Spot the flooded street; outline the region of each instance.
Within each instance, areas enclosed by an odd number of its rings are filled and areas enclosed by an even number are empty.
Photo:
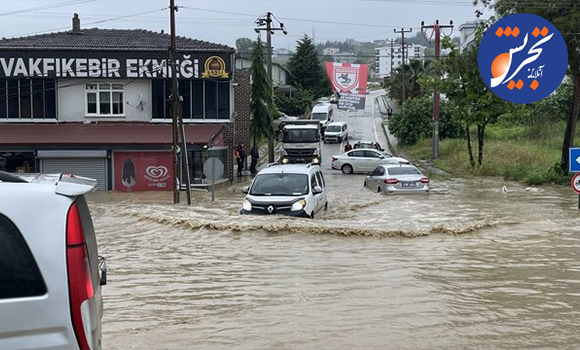
[[[195,192],[193,207],[171,205],[171,193],[98,193],[89,197],[102,255],[108,257],[109,283],[103,290],[105,306],[103,340],[105,349],[427,349],[440,348],[541,349],[574,349],[580,342],[580,219],[576,198],[569,189],[549,187],[531,188],[508,182],[509,194],[499,193],[504,182],[496,179],[468,179],[432,180],[432,194],[409,196],[383,196],[363,189],[364,175],[345,175],[329,169],[329,157],[339,152],[339,145],[325,145],[323,166],[328,187],[329,210],[314,220],[274,216],[239,216],[243,195],[240,189],[250,180],[220,189],[213,204],[208,194]],[[351,138],[385,142],[370,100],[366,112],[358,115],[341,114],[353,131]]]

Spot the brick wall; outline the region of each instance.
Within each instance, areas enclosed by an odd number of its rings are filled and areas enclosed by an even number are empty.
[[[250,125],[251,121],[250,104],[251,93],[250,76],[249,70],[242,70],[236,69],[234,75],[234,104],[234,110],[233,123],[225,124],[223,133],[225,141],[230,149],[230,155],[228,158],[228,177],[233,180],[235,163],[234,152],[236,147],[239,142],[244,144],[248,153],[250,142]]]

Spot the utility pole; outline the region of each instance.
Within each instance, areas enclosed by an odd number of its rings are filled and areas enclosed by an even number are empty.
[[[402,99],[403,103],[405,102],[406,98],[406,90],[405,69],[405,46],[404,37],[405,33],[409,33],[412,32],[412,27],[407,30],[403,28],[399,29],[401,30],[394,29],[394,33],[399,34],[401,34],[402,38],[402,43],[401,47],[402,55]]]
[[[441,72],[440,71],[440,33],[442,28],[449,28],[453,29],[453,21],[450,21],[449,25],[440,25],[437,19],[433,25],[425,26],[423,20],[421,23],[421,29],[425,37],[425,29],[433,29],[435,38],[435,66],[434,75],[435,87],[434,91],[433,126],[433,135],[432,156],[434,159],[439,157],[439,102],[440,94],[437,85],[440,79]]]
[[[267,70],[270,80],[270,84],[272,96],[272,100],[274,95],[273,88],[272,65],[272,42],[271,35],[275,33],[275,31],[282,31],[286,36],[287,32],[283,23],[278,21],[279,27],[272,27],[274,15],[270,12],[268,12],[265,17],[258,18],[256,21],[257,27],[255,28],[255,32],[266,31],[267,37]],[[274,130],[273,111],[269,111],[270,127],[270,133],[268,145],[268,151],[269,163],[274,163]]]
[[[172,107],[172,146],[173,168],[173,200],[175,204],[180,203],[180,184],[178,184],[179,175],[179,156],[181,152],[183,163],[185,164],[186,172],[185,176],[186,178],[187,201],[190,206],[191,202],[191,187],[185,135],[181,113],[179,91],[176,64],[176,44],[175,21],[175,13],[179,9],[175,5],[174,0],[170,0],[170,60],[172,84],[172,93],[171,97]],[[181,135],[182,147],[180,153],[178,143]]]

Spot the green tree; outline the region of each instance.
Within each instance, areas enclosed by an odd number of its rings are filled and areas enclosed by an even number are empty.
[[[295,54],[290,59],[288,63],[288,68],[292,76],[292,83],[295,87],[311,91],[315,99],[331,93],[330,85],[317,54],[316,48],[309,37],[306,35],[298,41]]]
[[[560,168],[563,173],[568,173],[569,152],[569,148],[573,145],[575,134],[576,125],[580,111],[580,38],[577,34],[580,23],[580,7],[569,0],[549,0],[541,3],[546,6],[538,6],[527,1],[499,0],[475,0],[474,4],[482,3],[487,7],[494,8],[497,14],[502,17],[515,13],[526,13],[535,14],[544,18],[556,26],[562,35],[567,45],[569,70],[574,87],[573,98],[567,112],[568,112],[566,129],[564,134],[560,164]],[[476,11],[478,15],[482,12]]]
[[[241,37],[243,38],[238,38],[235,43],[236,45],[236,49],[239,53],[243,53],[246,54],[252,52],[253,49],[255,44],[251,39],[246,37]]]
[[[256,145],[260,139],[273,137],[274,133],[274,129],[272,121],[272,116],[274,112],[274,108],[271,82],[267,74],[264,64],[264,46],[258,37],[251,52],[252,61],[251,72],[252,78],[250,107],[253,115],[251,123],[250,130],[253,141],[253,145]]]

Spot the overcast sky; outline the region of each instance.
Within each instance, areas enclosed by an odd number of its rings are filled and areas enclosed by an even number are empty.
[[[293,48],[297,39],[305,34],[314,35],[316,41],[355,39],[361,41],[394,38],[393,27],[413,27],[413,34],[420,30],[420,22],[432,23],[438,18],[443,24],[452,19],[457,28],[461,23],[475,19],[475,8],[470,0],[331,0],[322,1],[302,0],[263,0],[259,1],[233,0],[175,0],[178,6],[183,6],[177,14],[177,29],[178,35],[234,46],[236,38],[245,36],[254,39],[258,35],[253,31],[255,18],[269,11],[278,17],[286,25],[288,36],[277,31],[272,42],[275,48]],[[82,28],[141,28],[157,31],[164,30],[168,33],[169,23],[169,12],[166,8],[170,0],[2,0],[0,15],[1,37],[21,36],[43,32],[68,30],[71,25],[71,18],[74,11],[80,15]]]

